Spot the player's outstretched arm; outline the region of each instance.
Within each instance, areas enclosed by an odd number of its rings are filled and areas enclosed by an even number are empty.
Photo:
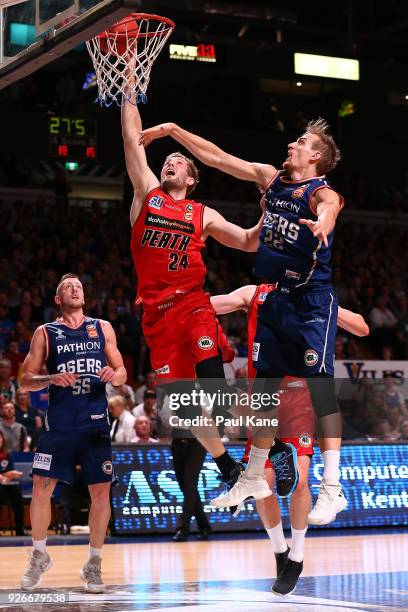
[[[337,322],[338,326],[344,329],[357,336],[367,336],[369,333],[369,327],[366,322],[364,318],[360,315],[349,310],[339,307],[338,310],[338,318]]]
[[[211,296],[210,301],[217,315],[225,314],[241,310],[247,311],[256,289],[256,285],[248,285],[235,290],[228,294]]]
[[[122,356],[117,347],[116,336],[111,324],[104,320],[102,323],[105,336],[105,354],[108,364],[98,374],[103,382],[110,382],[115,386],[119,386],[125,383],[127,379],[127,372],[124,365]]]
[[[47,348],[44,328],[41,326],[36,329],[32,339],[29,352],[24,361],[22,374],[21,387],[27,391],[36,391],[47,387],[52,384],[64,387],[72,386],[78,378],[78,374],[68,373],[69,372],[47,375],[38,375],[46,359],[46,354]]]
[[[263,213],[257,225],[249,229],[244,229],[228,221],[219,213],[213,209],[205,206],[203,220],[203,225],[204,229],[202,239],[205,240],[209,235],[222,244],[229,247],[249,252],[256,252],[258,248],[259,236],[263,223],[264,214]]]
[[[308,219],[300,219],[299,222],[307,226],[316,238],[324,243],[327,248],[328,244],[328,237],[334,229],[337,217],[343,206],[343,199],[336,192],[331,189],[325,187],[316,191],[311,200],[310,205],[311,209],[315,212],[318,217],[317,221],[313,221]]]
[[[275,167],[271,165],[246,161],[227,153],[211,142],[182,128],[174,123],[164,123],[142,131],[140,139],[140,143],[147,147],[152,140],[166,136],[170,136],[188,150],[193,155],[203,163],[211,167],[214,167],[239,179],[255,182],[265,189],[273,178],[277,171]]]
[[[148,165],[144,148],[139,142],[140,135],[142,131],[142,124],[140,115],[135,100],[134,92],[129,99],[124,102],[121,113],[122,132],[127,170],[134,189],[134,197],[131,209],[130,216],[131,226],[136,221],[140,213],[146,194],[160,184],[158,180]]]

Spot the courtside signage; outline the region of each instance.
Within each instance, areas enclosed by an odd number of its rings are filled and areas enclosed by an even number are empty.
[[[340,480],[349,505],[329,527],[342,528],[376,526],[399,526],[408,525],[408,444],[345,444],[342,449],[340,472]],[[170,448],[161,445],[131,446],[113,446],[113,456],[114,470],[120,484],[112,488],[112,499],[115,530],[118,534],[161,532],[175,532],[178,517],[182,511],[183,496],[175,478]],[[207,455],[199,477],[198,488],[207,515],[213,529],[219,531],[262,530],[262,526],[256,511],[255,502],[247,502],[244,509],[233,520],[228,509],[211,507],[208,502],[221,493],[219,473],[211,457]],[[317,446],[310,467],[309,482],[314,500],[317,495],[323,472],[323,463]],[[283,524],[286,529],[290,525],[287,500],[280,500]],[[231,455],[238,460],[242,459],[244,447],[232,444],[228,449]]]

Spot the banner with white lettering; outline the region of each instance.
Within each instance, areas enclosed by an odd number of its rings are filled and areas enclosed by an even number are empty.
[[[349,502],[348,509],[339,514],[336,520],[330,527],[341,528],[393,525],[397,526],[408,525],[408,444],[345,444],[342,450],[340,475],[345,495]],[[115,533],[120,534],[170,532],[175,532],[178,517],[181,513],[183,497],[175,477],[170,450],[167,446],[156,445],[152,446],[114,446],[113,451],[114,468],[120,484],[112,488],[112,497]],[[221,493],[222,487],[218,478],[219,472],[211,457],[207,457],[199,478],[198,489],[211,525],[215,531],[261,530],[262,526],[256,511],[255,502],[247,502],[238,517],[232,518],[228,509],[213,508],[208,501]],[[322,476],[323,464],[319,450],[316,448],[311,464],[309,480],[313,498],[317,495]],[[288,501],[279,499],[285,528],[289,527]],[[230,445],[228,449],[231,455],[240,460],[243,454],[243,445]]]

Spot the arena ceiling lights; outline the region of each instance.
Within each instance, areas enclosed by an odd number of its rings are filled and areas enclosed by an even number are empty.
[[[294,53],[294,68],[295,74],[350,80],[358,81],[360,77],[359,72],[359,61],[354,59],[317,55],[298,53]]]

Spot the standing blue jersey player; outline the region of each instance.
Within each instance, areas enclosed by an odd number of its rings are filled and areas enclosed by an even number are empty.
[[[309,122],[304,134],[288,145],[288,155],[280,171],[271,165],[248,162],[226,153],[213,144],[169,122],[143,131],[140,142],[146,146],[154,139],[169,135],[185,147],[202,162],[241,179],[256,182],[265,194],[266,213],[255,264],[255,274],[271,283],[278,283],[278,291],[269,294],[259,312],[254,348],[253,361],[257,371],[256,381],[259,389],[276,385],[275,379],[288,375],[307,379],[318,419],[323,447],[324,474],[317,502],[309,517],[309,523],[326,524],[334,520],[336,514],[347,506],[339,481],[339,466],[341,442],[341,419],[334,393],[334,350],[337,315],[337,298],[331,283],[331,247],[336,219],[343,206],[343,198],[335,192],[324,176],[335,167],[341,156],[324,120]],[[273,440],[272,432],[261,431],[253,435],[253,443],[247,469],[233,488],[225,495],[213,501],[218,505],[235,506],[251,495],[254,485],[263,475],[264,463]]]
[[[65,274],[61,279],[56,292],[55,301],[60,307],[61,315],[56,321],[39,326],[34,334],[28,354],[23,364],[22,387],[32,392],[49,386],[49,403],[45,419],[46,429],[39,440],[32,467],[33,489],[30,511],[32,530],[33,548],[26,573],[22,576],[21,585],[24,590],[34,590],[40,582],[42,574],[51,567],[52,561],[46,550],[47,529],[50,523],[50,499],[58,481],[72,485],[77,464],[81,465],[83,477],[88,485],[91,499],[91,507],[89,516],[90,538],[90,550],[89,559],[81,570],[81,577],[86,583],[86,590],[95,593],[103,592],[105,588],[101,575],[101,552],[110,516],[110,488],[113,478],[113,471],[105,384],[109,382],[116,386],[123,385],[127,377],[122,358],[117,348],[115,334],[109,322],[83,316],[84,292],[79,278],[73,274]],[[50,375],[38,374],[45,362]]]

